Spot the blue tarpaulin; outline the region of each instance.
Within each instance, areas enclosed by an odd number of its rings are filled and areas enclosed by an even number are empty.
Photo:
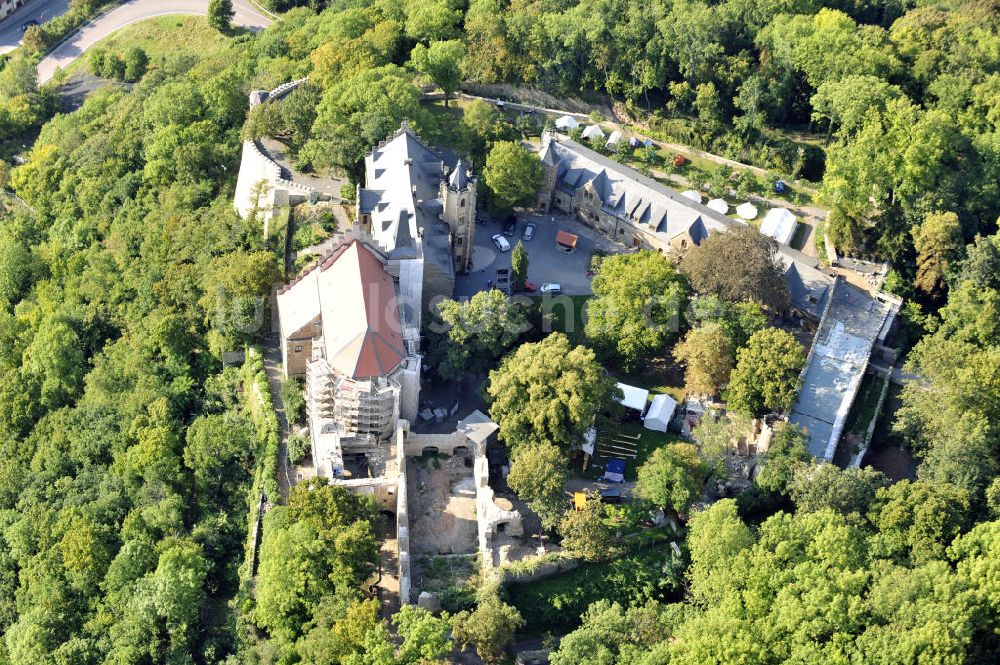
[[[625,461],[618,459],[610,459],[606,465],[603,480],[611,482],[624,482]]]

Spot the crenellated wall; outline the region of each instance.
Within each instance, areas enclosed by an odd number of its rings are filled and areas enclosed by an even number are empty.
[[[243,219],[247,219],[255,207],[263,219],[266,236],[268,223],[275,209],[281,206],[291,206],[307,201],[314,202],[320,198],[320,193],[312,187],[283,178],[281,166],[265,154],[256,141],[243,141],[241,160],[234,198],[234,207]],[[251,108],[259,104],[281,99],[293,90],[307,82],[306,77],[293,81],[287,82],[269,91],[251,91],[248,104]]]

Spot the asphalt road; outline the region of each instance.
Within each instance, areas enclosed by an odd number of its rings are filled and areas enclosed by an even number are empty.
[[[65,68],[97,42],[123,27],[138,21],[159,16],[176,14],[193,15],[207,15],[208,0],[133,0],[124,4],[85,26],[68,40],[48,54],[38,65],[39,83],[46,83],[52,78],[58,68]],[[255,31],[267,27],[273,20],[264,15],[260,9],[249,0],[234,0],[234,24]],[[40,9],[46,5],[51,5],[53,13],[59,5],[64,12],[69,3],[62,0],[45,1],[35,0],[21,9],[33,7]],[[8,26],[11,19],[4,20],[1,34],[6,35],[12,28],[18,32],[16,39],[20,40],[20,25],[31,16],[16,20]],[[51,18],[52,14],[47,14],[46,18]]]
[[[21,27],[26,21],[33,20],[41,23],[64,13],[69,9],[69,0],[29,0],[26,4],[16,10],[0,23],[0,53],[7,53],[18,46],[23,36]]]

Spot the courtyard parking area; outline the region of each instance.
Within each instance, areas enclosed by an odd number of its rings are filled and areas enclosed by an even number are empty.
[[[574,218],[560,213],[543,215],[518,212],[515,236],[507,238],[512,247],[522,238],[526,225],[531,222],[536,226],[534,237],[523,243],[529,259],[528,280],[539,287],[545,283],[558,283],[565,295],[592,295],[591,278],[587,273],[595,250],[607,253],[622,252],[625,248]],[[496,279],[496,268],[501,267],[510,268],[511,252],[500,252],[490,237],[503,231],[503,222],[488,219],[487,223],[477,225],[472,269],[469,275],[461,275],[456,278],[455,297],[462,300],[490,287],[490,282]],[[555,237],[560,230],[576,235],[578,239],[575,251],[568,252],[556,244]]]

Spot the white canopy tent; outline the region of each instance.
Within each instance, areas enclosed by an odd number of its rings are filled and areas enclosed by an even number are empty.
[[[746,202],[736,207],[736,212],[739,217],[746,220],[753,220],[758,214],[758,208],[749,202]]]
[[[693,190],[687,190],[683,192],[682,191],[681,196],[688,198],[688,199],[700,204],[702,201],[702,196],[699,191]]]
[[[654,396],[644,419],[644,425],[646,429],[663,432],[666,432],[669,423],[673,416],[677,403],[671,396],[664,394],[660,394]]]
[[[590,140],[601,139],[605,138],[606,135],[598,125],[594,124],[586,127],[582,133],[582,137]]]
[[[580,124],[573,116],[566,115],[559,118],[555,121],[555,128],[563,130],[579,128]]]
[[[707,204],[706,203],[707,207],[723,215],[728,214],[729,209],[729,205],[724,199],[719,198],[710,200]]]
[[[615,145],[622,141],[624,137],[622,131],[615,129],[610,135],[606,143],[606,147],[611,147],[609,146]]]
[[[644,413],[647,405],[649,392],[644,389],[618,382],[617,385],[623,393],[623,397],[619,402],[622,406],[639,412],[640,416]]]
[[[787,245],[791,242],[797,227],[797,221],[795,216],[792,212],[785,208],[774,208],[768,211],[761,223],[760,232],[765,235],[770,236],[780,243]]]

